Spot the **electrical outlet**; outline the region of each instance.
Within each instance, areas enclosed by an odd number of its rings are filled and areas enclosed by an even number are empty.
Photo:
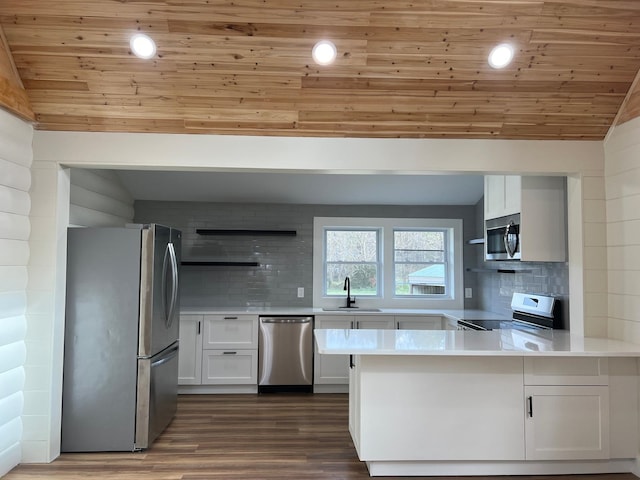
[[[298,287],[297,292],[297,297],[300,298],[304,298],[304,287]]]
[[[472,288],[465,288],[465,298],[472,298]]]

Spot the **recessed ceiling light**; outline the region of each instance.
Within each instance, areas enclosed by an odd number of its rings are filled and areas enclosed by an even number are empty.
[[[314,45],[312,52],[312,56],[315,62],[320,65],[328,65],[334,62],[336,58],[337,54],[337,50],[335,45],[330,41],[326,40],[322,40]]]
[[[493,49],[489,55],[488,60],[489,65],[494,68],[498,69],[506,67],[512,60],[514,55],[514,50],[512,46],[508,44],[501,44],[493,48]]]
[[[147,35],[139,33],[132,36],[130,42],[130,46],[133,53],[138,57],[144,59],[150,59],[155,55],[156,51],[156,46],[154,41]]]

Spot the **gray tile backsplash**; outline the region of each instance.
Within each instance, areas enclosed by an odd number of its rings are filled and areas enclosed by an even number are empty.
[[[312,306],[312,286],[313,218],[317,216],[343,216],[393,218],[459,218],[463,220],[464,240],[474,237],[476,226],[474,206],[304,205],[270,204],[239,204],[187,202],[135,201],[135,221],[139,223],[160,223],[179,228],[183,233],[183,260],[202,260],[255,261],[259,263],[260,267],[186,266],[182,268],[181,305],[193,307],[308,307]],[[229,229],[261,229],[296,230],[298,235],[291,237],[249,236],[202,236],[195,233],[198,228]],[[473,262],[478,246],[464,245],[465,262]],[[477,274],[466,272],[464,285],[476,290]],[[465,301],[466,308],[476,308],[477,297]],[[305,288],[305,298],[297,298],[297,287]]]
[[[512,313],[510,306],[512,294],[516,292],[554,296],[560,301],[560,312],[566,328],[568,328],[569,301],[569,276],[568,263],[556,262],[484,261],[484,251],[482,245],[478,245],[475,254],[475,265],[468,264],[468,267],[477,269],[477,304],[478,308],[508,316]],[[483,200],[476,205],[476,219],[483,219]],[[497,269],[504,270],[524,270],[524,272],[512,273],[498,273]],[[477,221],[477,231],[480,236],[483,231],[482,221]]]
[[[481,236],[483,231],[483,201],[474,206],[414,206],[242,204],[179,202],[135,201],[135,221],[141,223],[156,222],[176,227],[183,231],[183,259],[199,260],[257,261],[260,267],[186,266],[182,269],[181,303],[185,306],[200,307],[312,307],[312,259],[313,217],[318,216],[343,216],[393,218],[462,218],[463,224],[465,267],[480,270],[525,269],[531,272],[515,274],[465,271],[464,286],[473,289],[473,298],[465,300],[465,308],[478,308],[509,316],[511,295],[515,291],[553,295],[560,298],[566,319],[568,312],[568,265],[563,263],[484,262],[483,245],[468,245],[465,241]],[[203,236],[195,233],[197,228],[230,229],[267,229],[296,230],[298,235],[291,237],[249,236]],[[297,298],[297,287],[305,288],[305,298]]]

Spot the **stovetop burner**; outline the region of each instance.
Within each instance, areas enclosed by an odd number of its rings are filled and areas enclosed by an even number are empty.
[[[462,330],[480,330],[513,329],[528,331],[545,330],[562,328],[557,314],[558,308],[558,303],[554,297],[515,292],[512,297],[511,305],[512,309],[512,320],[479,320],[467,319],[458,321],[458,328]]]
[[[477,330],[484,331],[499,329],[514,329],[518,330],[531,331],[545,329],[549,328],[515,320],[459,320],[458,325],[459,329]],[[466,328],[459,328],[464,327]]]

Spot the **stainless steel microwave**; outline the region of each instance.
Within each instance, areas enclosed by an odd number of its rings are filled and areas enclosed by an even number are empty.
[[[520,260],[521,256],[520,245],[520,213],[508,216],[491,219],[485,221],[485,260]]]

